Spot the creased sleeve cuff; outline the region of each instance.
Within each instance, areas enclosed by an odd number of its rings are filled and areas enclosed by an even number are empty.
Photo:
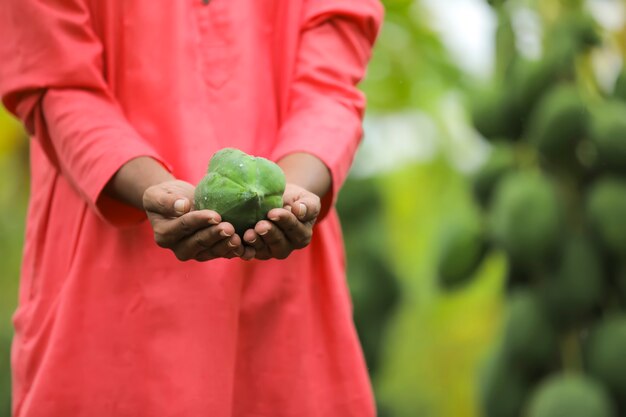
[[[378,34],[384,13],[384,9],[380,0],[309,0],[304,17],[305,28],[315,26],[331,17],[342,16],[347,17],[354,21],[359,23],[368,39],[373,42]]]
[[[86,188],[86,193],[87,201],[101,219],[110,224],[117,227],[124,227],[136,225],[146,219],[146,215],[144,211],[119,201],[107,195],[104,191],[107,184],[115,174],[123,165],[132,160],[139,157],[150,157],[156,160],[168,171],[172,173],[172,167],[159,155],[150,147],[140,144],[136,144],[127,147],[121,152],[111,156],[106,162],[99,165],[97,171],[93,173],[94,178],[94,182]]]
[[[117,226],[131,225],[140,222],[145,217],[142,211],[111,198],[103,192],[107,184],[124,164],[131,160],[141,156],[151,157],[158,161],[171,173],[171,168],[164,158],[129,125],[116,105],[105,95],[79,90],[49,90],[34,109],[35,137],[41,144],[51,162],[65,176],[76,191],[96,213],[102,219],[108,223]]]

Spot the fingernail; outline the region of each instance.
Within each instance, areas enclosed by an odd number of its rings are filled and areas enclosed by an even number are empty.
[[[290,212],[292,212],[292,207],[289,205],[285,205],[287,206],[282,207],[286,210]]]
[[[261,232],[259,232],[257,233],[261,236],[265,236],[267,234],[269,230],[265,230]]]
[[[233,235],[231,234],[230,234],[224,230],[223,229],[220,233],[221,236],[224,237],[229,237]]]
[[[275,222],[279,220],[279,217],[277,216],[271,216],[273,217],[269,217],[269,221],[270,220]]]
[[[304,218],[305,217],[307,212],[307,208],[305,204],[301,203],[300,204],[300,212],[299,216],[300,218]]]
[[[219,221],[218,220],[214,218],[210,218],[209,221],[210,224],[219,224]]]
[[[231,241],[233,240],[229,240],[227,243],[227,245],[231,248],[236,248],[237,246],[236,244]]]
[[[248,241],[248,243],[253,244],[258,240],[256,238],[252,239],[254,240]]]
[[[174,209],[177,214],[184,214],[185,212],[186,204],[186,200],[184,199],[179,199],[174,202]]]

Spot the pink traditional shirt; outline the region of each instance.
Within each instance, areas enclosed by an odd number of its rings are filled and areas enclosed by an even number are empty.
[[[31,143],[32,186],[12,354],[14,417],[372,417],[375,413],[368,376],[352,321],[339,222],[331,204],[347,173],[360,138],[364,98],[355,86],[363,76],[383,11],[376,0],[3,0],[0,9],[0,92],[6,107],[23,120],[34,139]],[[160,160],[177,178],[196,184],[204,174],[211,154],[226,146],[276,160],[292,152],[310,152],[325,162],[333,176],[332,191],[324,203],[329,210],[316,226],[311,245],[283,260],[258,261],[224,260],[184,263],[154,243],[152,230],[143,213],[107,197],[101,190],[121,165],[143,154]]]

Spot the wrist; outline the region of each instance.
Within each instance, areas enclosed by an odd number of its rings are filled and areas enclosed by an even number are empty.
[[[295,185],[315,194],[321,198],[327,194],[331,187],[332,177],[329,169],[321,160],[312,154],[304,153],[294,153],[286,156],[277,162],[285,174],[287,183]]]
[[[149,187],[168,181],[175,180],[174,176],[158,161],[150,157],[144,156],[140,156],[129,161],[122,166],[111,179],[105,188],[105,192],[110,196],[132,206],[143,210],[143,196],[145,192]]]

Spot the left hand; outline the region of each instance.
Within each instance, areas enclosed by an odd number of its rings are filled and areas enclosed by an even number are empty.
[[[254,228],[246,231],[243,237],[244,243],[254,249],[254,258],[263,260],[270,259],[286,259],[294,250],[306,247],[311,241],[314,226],[321,209],[320,198],[315,194],[295,184],[287,183],[283,197],[284,207],[270,210],[267,215],[268,220],[262,220],[257,223]]]

